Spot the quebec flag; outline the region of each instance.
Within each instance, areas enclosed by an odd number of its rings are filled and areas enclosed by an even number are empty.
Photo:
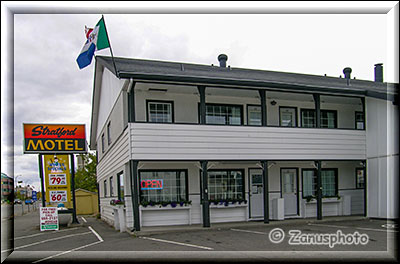
[[[92,59],[95,51],[110,47],[110,46],[103,18],[101,18],[94,29],[89,28],[85,27],[85,31],[87,39],[76,61],[77,61],[79,68],[81,69],[91,64]]]

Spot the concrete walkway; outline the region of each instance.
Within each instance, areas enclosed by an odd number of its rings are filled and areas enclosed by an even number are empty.
[[[136,231],[126,230],[130,234],[136,236],[161,234],[175,232],[195,231],[214,230],[225,230],[233,228],[247,227],[270,226],[275,226],[294,225],[298,224],[319,223],[337,221],[344,221],[363,220],[368,218],[361,216],[331,216],[329,217],[325,217],[321,220],[317,220],[316,218],[303,218],[289,219],[278,221],[270,220],[268,224],[264,224],[263,220],[259,221],[240,222],[220,223],[212,223],[210,227],[207,228],[202,226],[202,224],[185,225],[163,226],[141,227],[141,231]]]

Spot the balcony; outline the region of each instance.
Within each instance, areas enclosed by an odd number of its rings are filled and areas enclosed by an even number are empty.
[[[231,126],[186,124],[147,123],[136,122],[129,124],[130,150],[132,159],[139,160],[268,160],[366,160],[366,130],[337,129],[280,127]]]

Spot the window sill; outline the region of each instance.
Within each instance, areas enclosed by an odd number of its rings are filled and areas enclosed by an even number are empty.
[[[144,211],[161,210],[186,210],[191,209],[191,205],[186,206],[182,206],[178,205],[175,207],[171,207],[170,205],[163,207],[165,206],[158,206],[160,205],[153,206],[149,206],[145,207],[141,205],[139,206],[140,210]]]
[[[210,204],[210,208],[232,208],[247,207],[247,204],[241,203],[243,204],[230,204],[226,206],[224,204],[220,205]]]
[[[342,199],[332,198],[322,198],[322,203],[338,203],[342,201]],[[306,204],[315,204],[318,202],[315,200],[308,202],[304,199],[302,200],[304,200]]]

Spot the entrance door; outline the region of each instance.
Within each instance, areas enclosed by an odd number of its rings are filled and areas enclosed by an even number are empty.
[[[263,217],[263,189],[262,170],[260,169],[250,169],[249,171],[250,185],[249,183],[250,189],[250,214],[251,218],[256,218]]]
[[[298,198],[297,169],[282,168],[281,171],[281,184],[282,198],[284,198],[284,212],[285,216],[296,215],[298,215]]]

